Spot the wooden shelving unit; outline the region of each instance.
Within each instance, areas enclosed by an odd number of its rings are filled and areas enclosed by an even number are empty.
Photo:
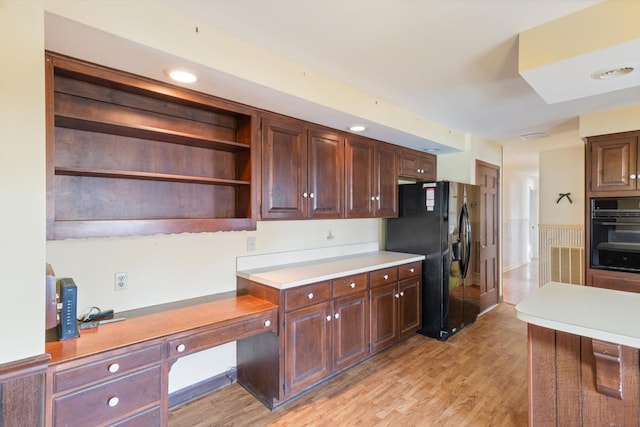
[[[192,91],[54,54],[47,54],[47,105],[48,127],[47,137],[48,213],[47,233],[49,239],[231,230],[255,229],[256,211],[256,162],[257,113],[251,108]]]

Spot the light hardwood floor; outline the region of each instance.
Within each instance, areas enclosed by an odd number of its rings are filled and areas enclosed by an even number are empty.
[[[169,426],[174,427],[219,426],[487,426],[527,426],[526,324],[516,319],[513,305],[503,303],[479,317],[476,322],[444,342],[416,335],[381,353],[314,389],[306,395],[271,412],[236,383],[172,411],[169,416]]]
[[[539,288],[539,264],[538,260],[531,260],[529,263],[503,273],[503,300],[508,303],[516,305],[532,292]]]

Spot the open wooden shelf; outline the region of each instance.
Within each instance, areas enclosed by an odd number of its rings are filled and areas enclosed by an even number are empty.
[[[47,53],[47,238],[53,239],[255,229],[257,201],[255,186],[259,151],[255,149],[258,136],[257,110],[207,95],[55,54]]]
[[[62,167],[55,167],[55,175],[80,176],[110,178],[132,179],[158,181],[192,183],[233,186],[242,185],[251,185],[250,181],[231,180],[214,178],[191,176],[166,174],[146,172],[111,170],[104,170]]]
[[[56,127],[60,127],[130,137],[159,141],[170,143],[187,145],[225,151],[234,152],[250,149],[250,145],[236,142],[217,139],[206,139],[197,135],[140,125],[135,126],[104,121],[103,122],[82,118],[56,115],[55,123]]]

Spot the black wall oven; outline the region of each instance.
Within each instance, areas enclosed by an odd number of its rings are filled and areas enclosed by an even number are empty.
[[[621,197],[617,198],[591,198],[590,230],[591,236],[590,259],[590,268],[597,269],[613,270],[640,273],[640,197]]]

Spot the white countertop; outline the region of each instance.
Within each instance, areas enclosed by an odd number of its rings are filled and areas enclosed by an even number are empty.
[[[285,289],[346,276],[423,260],[425,255],[410,254],[385,251],[375,251],[330,258],[320,259],[288,264],[284,264],[253,269],[237,270],[236,276],[280,289]]]
[[[532,324],[547,328],[636,348],[640,348],[640,293],[625,292],[588,286],[582,286],[553,282],[549,282],[529,296],[516,306],[516,314],[519,319]]]

